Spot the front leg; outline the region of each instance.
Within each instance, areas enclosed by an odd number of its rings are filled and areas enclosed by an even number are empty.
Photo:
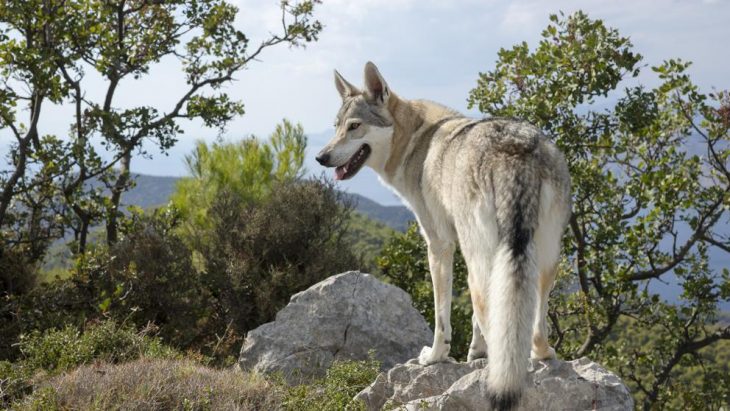
[[[424,347],[419,356],[419,364],[426,365],[447,361],[450,348],[452,330],[450,322],[450,317],[452,294],[452,276],[454,247],[453,243],[437,241],[428,241],[428,257],[433,286],[435,320],[434,339],[432,347]]]

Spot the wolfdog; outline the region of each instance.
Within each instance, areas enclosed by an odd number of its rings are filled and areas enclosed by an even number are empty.
[[[364,71],[365,86],[361,91],[335,71],[335,85],[343,101],[335,120],[335,136],[316,156],[322,166],[335,167],[335,179],[342,180],[352,178],[365,164],[375,170],[383,183],[391,187],[413,211],[426,241],[435,303],[434,345],[422,349],[418,359],[424,365],[450,360],[452,280],[453,255],[457,241],[467,265],[468,281],[473,308],[473,334],[467,360],[488,357],[488,399],[493,409],[510,409],[517,406],[527,374],[528,355],[536,359],[555,358],[555,350],[548,345],[546,319],[548,298],[556,275],[562,233],[570,216],[570,178],[564,155],[537,128],[522,121],[500,118],[471,119],[437,103],[421,100],[407,100],[393,93],[375,65],[368,61]]]

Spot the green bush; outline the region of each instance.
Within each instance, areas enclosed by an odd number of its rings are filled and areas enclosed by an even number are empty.
[[[373,382],[379,373],[380,363],[372,358],[366,361],[335,361],[327,372],[325,377],[310,384],[291,387],[286,394],[283,409],[297,411],[314,411],[365,410],[365,404],[353,401],[354,396]]]
[[[68,279],[55,281],[34,288],[25,294],[4,296],[0,309],[0,360],[14,361],[20,354],[17,343],[20,335],[29,333],[35,330],[43,330],[71,325],[81,327],[89,318],[96,318],[96,310],[82,284]]]
[[[179,180],[171,200],[175,207],[181,211],[183,219],[180,229],[187,241],[196,249],[210,241],[209,235],[213,227],[210,211],[220,194],[225,191],[236,197],[249,202],[260,202],[270,195],[276,184],[301,178],[304,173],[303,163],[307,140],[302,126],[284,119],[275,129],[267,141],[252,137],[229,142],[215,142],[210,145],[200,140],[192,152],[185,159],[190,176]]]
[[[21,295],[26,293],[31,290],[37,281],[38,271],[35,263],[27,257],[27,250],[19,246],[14,248],[6,247],[0,236],[0,297],[12,295]]]
[[[360,267],[360,262],[353,251],[351,243],[345,239],[350,208],[342,205],[341,194],[328,182],[308,180],[300,181],[295,180],[276,184],[269,197],[259,202],[248,202],[225,191],[220,192],[209,212],[213,227],[210,244],[201,250],[205,264],[204,278],[221,302],[227,321],[240,334],[273,319],[275,315],[289,300],[292,295],[331,275]]]
[[[80,365],[100,361],[112,363],[126,362],[143,356],[151,358],[181,358],[181,353],[163,344],[159,338],[150,336],[151,329],[145,329],[139,332],[128,326],[120,326],[110,320],[88,326],[82,333],[78,328],[70,326],[55,330],[37,331],[21,336],[18,344],[21,354],[20,360],[14,363],[4,361],[0,363],[0,405],[9,403],[32,391],[37,374],[54,375],[74,368]]]
[[[118,325],[113,321],[109,320],[92,325],[82,332],[75,328],[68,326],[59,330],[52,330],[41,333],[36,331],[27,336],[23,336],[19,343],[23,358],[21,362],[24,366],[34,370],[42,369],[50,373],[56,373],[71,369],[97,360],[113,363],[125,362],[143,356],[155,358],[173,358],[181,356],[178,352],[171,348],[162,344],[161,339],[147,335],[154,329],[144,329],[138,332],[131,327]]]
[[[190,250],[175,231],[179,222],[176,210],[165,207],[150,213],[134,213],[124,225],[122,239],[109,250],[109,255],[88,262],[78,273],[94,288],[92,298],[96,298],[101,312],[119,321],[132,321],[139,328],[151,322],[159,327],[159,334],[162,339],[177,347],[199,347],[208,342],[219,326],[213,319],[213,308],[210,303],[211,295],[204,285],[200,274],[194,267]]]

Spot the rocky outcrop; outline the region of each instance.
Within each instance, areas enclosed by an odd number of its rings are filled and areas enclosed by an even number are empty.
[[[422,367],[415,359],[422,347],[432,344],[432,333],[423,317],[413,308],[410,296],[399,288],[381,282],[369,275],[358,272],[349,272],[331,277],[292,297],[290,303],[277,314],[275,321],[260,326],[246,335],[239,362],[242,369],[267,373],[278,372],[290,383],[304,382],[316,376],[321,376],[335,359],[367,359],[370,351],[382,364],[384,370],[370,386],[357,395],[356,399],[364,402],[368,410],[390,409],[487,410],[486,380],[488,360],[482,359],[467,363],[445,362]],[[617,376],[585,357],[574,361],[532,361],[519,410],[633,410],[633,400],[627,388]]]
[[[482,359],[467,363],[442,363],[423,367],[414,360],[398,365],[379,375],[374,383],[355,397],[366,404],[368,410],[378,410],[387,405],[409,410],[487,410],[486,380],[488,360]],[[586,358],[566,362],[558,360],[542,361],[531,361],[530,377],[518,410],[590,410],[613,411],[633,410],[633,400],[627,388],[617,376]]]
[[[263,325],[249,332],[245,338],[238,364],[242,369],[268,373],[278,372],[291,384],[322,375],[335,359],[367,359],[370,350],[385,369],[417,356],[423,346],[431,345],[433,336],[426,321],[412,305],[411,297],[399,288],[382,282],[370,275],[353,271],[333,276],[293,296],[289,304],[277,314],[275,321]]]

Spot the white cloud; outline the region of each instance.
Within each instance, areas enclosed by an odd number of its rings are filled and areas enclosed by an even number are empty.
[[[538,10],[536,3],[524,2],[512,2],[507,8],[500,24],[500,29],[509,32],[524,33],[525,29],[530,28],[534,28],[543,21],[539,21],[545,17]]]

